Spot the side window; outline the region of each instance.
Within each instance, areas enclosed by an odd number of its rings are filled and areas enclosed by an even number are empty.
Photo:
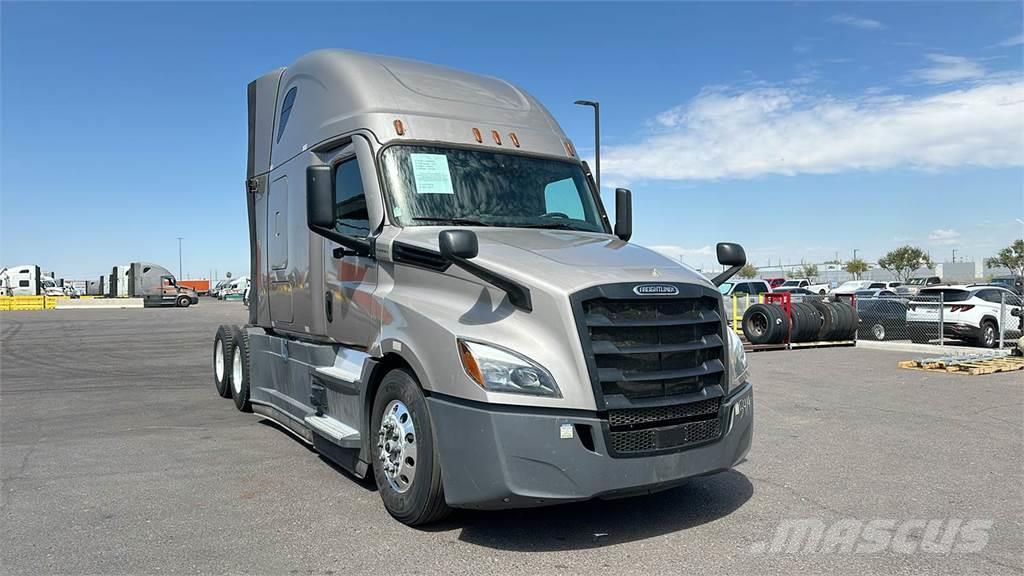
[[[1000,302],[1000,296],[997,290],[979,290],[975,296],[980,299],[987,301],[987,302],[998,303]]]
[[[335,229],[340,233],[352,236],[365,237],[370,234],[368,213],[358,162],[353,158],[338,165],[335,174]]]
[[[19,283],[19,287],[29,287],[30,283],[28,280],[20,280]]]
[[[750,294],[751,292],[750,283],[746,282],[742,282],[737,284],[734,290],[734,294]]]
[[[755,293],[758,294],[766,293],[770,292],[770,288],[766,282],[758,282],[754,283]]]
[[[286,94],[282,105],[280,117],[278,124],[278,132],[276,138],[276,143],[279,143],[291,113],[297,93],[297,87],[292,87]]]
[[[545,212],[550,213],[561,213],[572,219],[581,220],[586,220],[584,207],[575,182],[571,177],[547,184],[544,191],[545,201]]]

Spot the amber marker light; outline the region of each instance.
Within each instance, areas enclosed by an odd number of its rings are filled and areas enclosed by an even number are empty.
[[[405,132],[404,125],[400,119],[396,119],[393,124],[397,135],[402,136]]]
[[[518,138],[516,134],[514,132],[510,132],[512,133],[509,133],[509,137],[512,142],[516,148],[520,148],[520,143]]]
[[[491,133],[492,137],[497,145],[501,145],[502,144],[500,135],[497,130],[492,130]]]
[[[482,373],[472,353],[464,342],[458,340],[458,346],[463,366],[467,375],[483,388],[485,387]]]
[[[478,143],[482,143],[482,135],[479,129],[477,128],[472,128],[472,132],[475,139]]]

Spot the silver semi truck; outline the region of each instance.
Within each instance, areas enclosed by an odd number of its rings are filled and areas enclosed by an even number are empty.
[[[588,169],[549,112],[535,98],[503,80],[402,59],[331,50],[314,52],[248,85],[249,132],[246,189],[251,250],[251,299],[247,326],[220,326],[214,339],[214,379],[218,392],[238,407],[278,422],[357,477],[373,476],[388,512],[410,526],[438,520],[452,507],[500,509],[647,493],[732,467],[746,455],[752,439],[752,390],[742,345],[725,323],[722,299],[714,284],[693,270],[631,243],[630,191],[616,190],[616,222],[610,222]],[[740,245],[718,244],[719,261],[730,268],[713,281],[723,283],[746,262]]]

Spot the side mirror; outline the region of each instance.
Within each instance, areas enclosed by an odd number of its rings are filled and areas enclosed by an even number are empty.
[[[718,261],[721,265],[729,266],[729,268],[712,279],[712,283],[718,286],[725,282],[739,272],[746,263],[746,258],[744,249],[738,243],[717,243],[716,249]]]
[[[617,188],[615,193],[616,195],[616,219],[614,231],[615,235],[624,241],[628,241],[631,237],[632,227],[631,191],[623,188]]]
[[[308,166],[306,172],[307,215],[308,228],[312,231],[339,244],[344,248],[334,249],[334,257],[339,258],[349,254],[366,257],[373,257],[374,253],[373,239],[356,238],[339,233],[334,229],[335,219],[334,193],[330,166],[322,165]]]
[[[306,175],[307,211],[308,224],[311,229],[322,228],[333,228],[335,223],[333,190],[331,180],[331,167],[324,165],[315,165],[307,167]]]
[[[479,248],[477,236],[472,230],[444,230],[439,235],[439,246],[440,254],[447,260],[451,261],[455,259],[471,259],[477,257]]]
[[[722,265],[727,266],[744,266],[746,263],[745,251],[740,244],[723,242],[717,244],[716,249],[718,262]]]

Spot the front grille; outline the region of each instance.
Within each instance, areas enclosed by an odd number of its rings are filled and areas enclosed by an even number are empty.
[[[608,410],[608,417],[609,423],[613,430],[620,428],[637,428],[652,424],[663,426],[667,424],[697,417],[718,417],[720,398],[715,398],[691,403],[643,408]]]
[[[693,298],[651,298],[646,300],[598,298],[582,301],[582,312],[587,333],[583,335],[593,356],[602,395],[620,395],[630,398],[646,398],[691,393],[720,382],[723,373],[721,325],[717,299],[709,295]]]
[[[719,438],[721,434],[721,419],[716,419],[693,422],[667,428],[615,431],[610,432],[610,445],[613,452],[620,455],[646,453],[704,443]]]
[[[633,290],[635,284],[613,284],[588,289],[571,297],[598,407],[606,411],[608,424],[604,429],[610,456],[634,456],[678,450],[719,439],[723,430],[719,407],[724,392],[721,386],[725,377],[725,355],[719,295],[713,290],[695,285],[675,285],[679,294],[669,295],[638,296]]]

